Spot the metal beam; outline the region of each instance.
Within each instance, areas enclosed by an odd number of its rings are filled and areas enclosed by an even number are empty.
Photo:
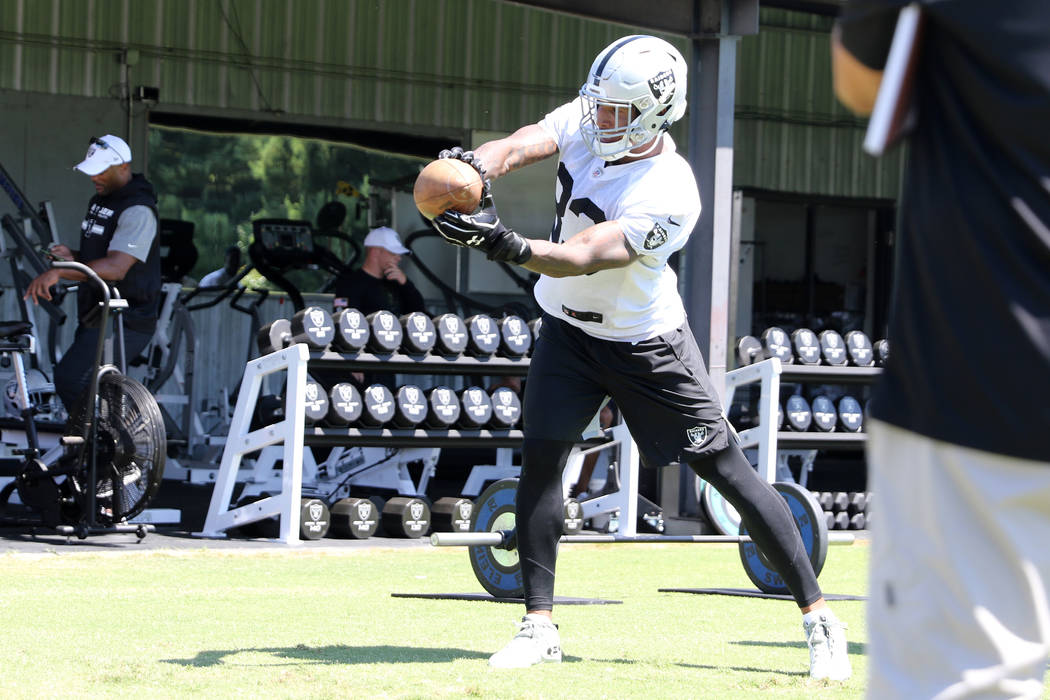
[[[597,20],[628,25],[642,29],[689,37],[712,36],[701,32],[695,22],[697,7],[707,12],[709,7],[716,16],[721,14],[723,5],[727,6],[727,23],[717,30],[738,36],[758,33],[758,0],[660,0],[657,10],[653,4],[631,0],[508,0],[514,3]]]

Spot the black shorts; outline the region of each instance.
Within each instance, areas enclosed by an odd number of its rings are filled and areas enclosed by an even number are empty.
[[[720,400],[713,388],[700,352],[688,326],[638,343],[612,341],[595,338],[563,321],[545,314],[530,364],[523,405],[525,437],[576,442],[607,396],[612,397],[627,423],[645,466],[656,467],[687,462],[719,452],[728,446],[728,433]]]

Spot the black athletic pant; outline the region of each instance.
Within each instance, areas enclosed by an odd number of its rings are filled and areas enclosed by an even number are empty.
[[[809,606],[822,596],[816,577],[791,513],[785,501],[752,467],[737,444],[732,439],[729,447],[714,455],[694,461],[689,467],[720,492],[738,511],[751,537],[773,567],[782,577],[800,607]],[[552,440],[526,439],[523,448],[523,466],[517,492],[517,536],[527,610],[552,610],[554,585],[558,540],[563,533],[563,505],[561,475],[573,443]]]

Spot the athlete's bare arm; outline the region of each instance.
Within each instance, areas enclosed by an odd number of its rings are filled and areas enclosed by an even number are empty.
[[[508,137],[484,143],[474,150],[475,155],[481,159],[488,177],[494,179],[512,171],[545,159],[557,153],[557,144],[538,123],[522,127]]]
[[[602,270],[623,267],[629,264],[637,258],[637,253],[630,247],[618,222],[609,220],[587,228],[561,243],[555,244],[547,240],[529,239],[533,256],[522,266],[532,271],[552,277],[564,277],[582,275]]]

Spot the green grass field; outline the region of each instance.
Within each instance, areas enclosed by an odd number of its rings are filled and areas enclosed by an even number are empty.
[[[866,634],[863,602],[834,602],[836,614],[848,624],[854,678],[847,683],[810,681],[799,613],[792,602],[735,597],[657,592],[660,587],[752,587],[741,567],[735,545],[566,545],[561,548],[557,595],[622,600],[622,605],[556,606],[566,662],[513,671],[490,671],[486,659],[513,635],[522,607],[505,603],[394,598],[391,593],[480,593],[464,549],[417,547],[311,551],[310,547],[239,552],[206,550],[97,554],[0,554],[0,698],[82,697],[159,698],[195,697],[324,698],[714,698],[857,698],[863,696]],[[826,593],[865,594],[868,546],[832,546],[820,580]]]

